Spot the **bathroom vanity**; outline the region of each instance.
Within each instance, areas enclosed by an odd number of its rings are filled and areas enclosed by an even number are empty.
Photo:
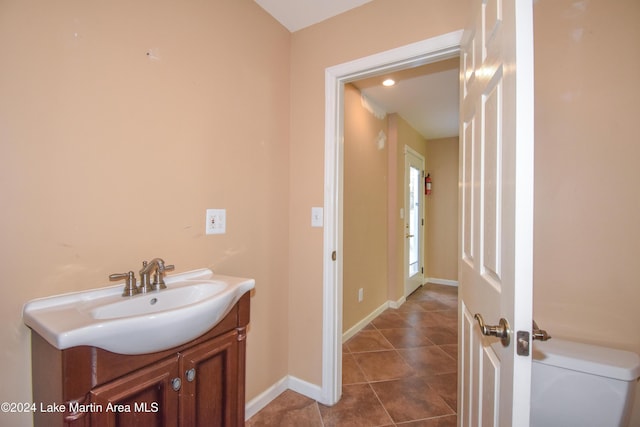
[[[23,309],[23,320],[32,331],[31,338],[34,426],[39,427],[63,426],[74,427],[102,426],[117,427],[170,427],[221,426],[232,427],[244,425],[246,332],[250,316],[250,292],[255,286],[254,279],[217,275],[205,268],[165,277],[156,273],[153,287],[145,276],[149,265],[165,266],[159,257],[142,268],[143,286],[137,287],[132,272],[115,276],[127,278],[124,290],[118,285],[38,299],[28,302]]]
[[[246,328],[249,322],[250,293],[244,293],[222,320],[206,333],[187,343],[167,350],[137,355],[118,354],[92,346],[80,346],[59,350],[34,331],[32,335],[32,358],[33,398],[38,410],[34,414],[34,426],[134,426],[138,427],[205,426],[244,426]]]

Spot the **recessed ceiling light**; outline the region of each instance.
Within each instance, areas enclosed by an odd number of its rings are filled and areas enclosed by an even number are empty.
[[[387,87],[389,87],[395,85],[395,81],[393,79],[389,78],[385,80],[384,80],[382,84]]]

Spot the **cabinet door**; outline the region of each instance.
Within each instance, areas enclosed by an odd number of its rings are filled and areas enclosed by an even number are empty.
[[[238,418],[238,390],[245,388],[239,387],[238,364],[238,333],[234,331],[203,343],[191,349],[182,352],[181,369],[184,378],[180,407],[182,426],[186,427],[209,426],[224,426],[231,427],[244,425],[244,420]]]
[[[178,355],[156,363],[91,390],[91,405],[87,410],[91,412],[91,427],[178,427],[178,407],[179,391],[174,390],[174,378],[180,381]]]

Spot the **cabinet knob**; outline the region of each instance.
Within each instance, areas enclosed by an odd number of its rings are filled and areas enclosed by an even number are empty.
[[[196,372],[195,368],[191,368],[185,372],[185,375],[188,382],[193,382],[195,378],[196,374]]]
[[[179,391],[181,387],[181,382],[180,378],[176,377],[177,378],[172,379],[171,384],[172,382],[172,387],[175,392]]]

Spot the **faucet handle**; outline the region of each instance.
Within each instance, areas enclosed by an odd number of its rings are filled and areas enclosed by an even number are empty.
[[[155,290],[166,289],[166,285],[164,281],[164,273],[167,271],[173,271],[176,267],[173,265],[164,265],[162,262],[158,267],[157,271],[154,274],[153,282],[150,286]]]
[[[140,292],[139,291],[136,285],[136,280],[135,275],[133,271],[129,271],[128,273],[122,273],[112,274],[108,277],[110,281],[115,281],[125,279],[125,286],[122,296],[132,296]]]

